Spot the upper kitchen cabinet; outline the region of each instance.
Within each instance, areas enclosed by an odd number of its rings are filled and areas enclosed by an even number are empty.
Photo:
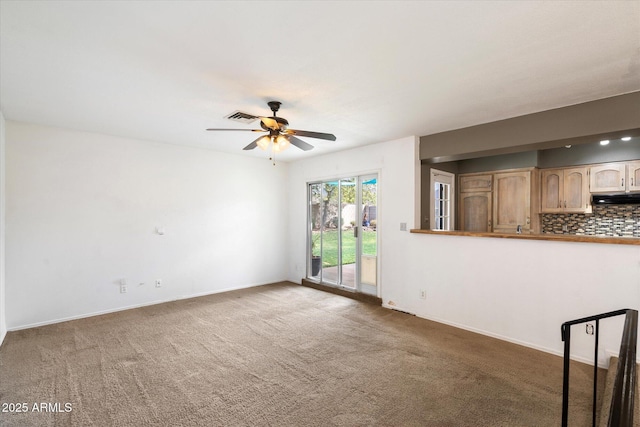
[[[625,191],[626,166],[625,163],[607,163],[605,164],[595,165],[590,168],[590,193],[600,193],[623,192]]]
[[[586,213],[591,212],[589,187],[588,172],[588,167],[579,167],[575,168],[549,169],[540,171],[541,181],[541,193],[540,204],[542,213]]]
[[[590,171],[590,192],[595,194],[610,193],[633,192],[640,191],[640,161],[625,162],[601,164],[591,166]]]
[[[628,190],[631,192],[640,192],[640,161],[627,162],[627,168]]]
[[[459,190],[461,193],[470,192],[486,192],[492,190],[492,175],[484,173],[482,174],[467,174],[459,176]]]
[[[564,173],[563,169],[554,169],[550,170],[541,170],[541,212],[546,213],[559,213],[563,212],[564,191]]]
[[[539,220],[537,202],[537,197],[531,198],[532,194],[537,195],[538,185],[537,187],[538,176],[537,169],[529,169],[494,173],[493,204],[493,232],[513,233],[517,232],[519,227],[522,233],[539,233]]]

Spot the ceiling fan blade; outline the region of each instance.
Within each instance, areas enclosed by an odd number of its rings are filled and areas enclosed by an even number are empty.
[[[295,137],[296,136],[288,135],[287,138],[291,144],[303,150],[304,151],[308,151],[314,148],[312,145],[305,142],[300,139]]]
[[[335,141],[336,139],[335,135],[326,133],[308,131],[288,129],[283,132],[288,135],[293,135],[314,138]]]
[[[264,132],[264,130],[262,129],[250,129],[232,128],[208,128],[207,131],[245,131],[260,132]]]
[[[243,150],[251,150],[257,147],[258,145],[257,143],[263,138],[268,138],[268,136],[264,135],[266,136],[261,136],[243,148]]]

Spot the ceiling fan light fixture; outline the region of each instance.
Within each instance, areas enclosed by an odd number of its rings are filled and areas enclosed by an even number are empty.
[[[259,148],[263,150],[266,150],[268,147],[271,140],[270,136],[265,135],[265,136],[262,137],[258,139],[258,140],[256,143]]]
[[[278,135],[274,140],[274,143],[273,148],[275,152],[280,152],[285,150],[290,144],[289,139],[282,135]]]

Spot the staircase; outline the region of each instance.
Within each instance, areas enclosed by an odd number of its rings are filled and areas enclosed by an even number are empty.
[[[628,309],[622,309],[574,320],[562,323],[561,332],[564,348],[563,391],[562,414],[562,427],[568,427],[568,420],[571,326],[588,322],[595,321],[594,366],[594,377],[592,415],[592,426],[596,427],[599,420],[600,426],[615,427],[640,427],[640,417],[638,417],[638,408],[640,397],[638,391],[637,370],[638,372],[637,354],[638,310]],[[597,362],[598,358],[599,320],[622,315],[626,316],[621,339],[619,358],[611,359],[609,371],[607,375],[604,395],[601,399],[597,391],[598,387]],[[638,400],[634,397],[638,395]]]

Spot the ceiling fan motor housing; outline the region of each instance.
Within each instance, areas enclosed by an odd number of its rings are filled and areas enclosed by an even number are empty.
[[[270,121],[269,122],[270,126],[266,125],[264,120],[261,120],[260,124],[263,129],[266,130],[278,130],[282,131],[286,129],[288,127],[289,123],[285,118],[279,117],[274,116],[272,117],[267,118],[272,120]]]

